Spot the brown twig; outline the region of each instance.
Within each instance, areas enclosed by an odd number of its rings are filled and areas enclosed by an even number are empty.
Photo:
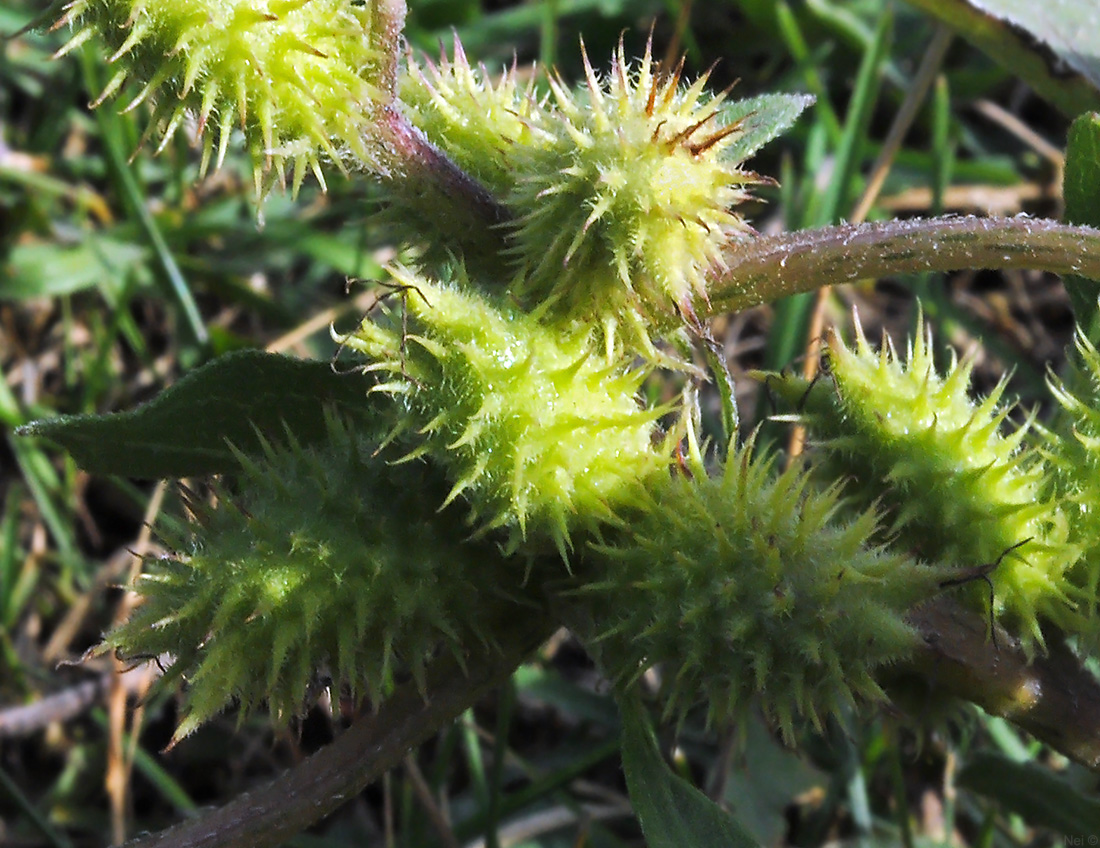
[[[84,713],[100,699],[109,686],[109,674],[101,675],[52,694],[32,703],[0,709],[0,739],[25,737],[42,730],[51,723],[68,721]]]
[[[43,731],[51,724],[69,722],[85,714],[103,698],[104,693],[110,689],[115,670],[101,672],[94,677],[45,696],[32,703],[0,707],[0,739],[24,738]],[[123,678],[122,683],[127,692],[139,696],[147,690],[153,675],[148,666],[129,671]]]
[[[973,702],[992,714],[1005,718],[1062,753],[1093,770],[1100,771],[1100,683],[1060,641],[1050,640],[1048,652],[1029,661],[1017,640],[997,625],[996,648],[989,637],[988,623],[982,615],[944,596],[911,612],[908,619],[922,637],[922,646],[915,659],[904,667],[907,674],[918,676],[937,692]]]

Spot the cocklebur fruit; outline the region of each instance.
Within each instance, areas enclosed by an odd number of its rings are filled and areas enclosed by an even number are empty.
[[[396,38],[379,25],[375,2],[338,0],[72,0],[61,21],[73,24],[75,32],[62,54],[97,36],[113,51],[108,61],[115,71],[95,102],[113,95],[131,79],[140,88],[126,107],[127,111],[147,99],[155,104],[153,127],[164,122],[163,146],[190,113],[196,117],[203,137],[203,169],[216,151],[216,163],[221,164],[234,129],[241,128],[253,163],[257,192],[261,191],[263,170],[269,162],[282,177],[287,162],[293,166],[295,189],[307,171],[312,171],[323,185],[321,158],[339,163],[347,151],[368,164],[376,158],[371,146],[371,126],[378,107],[393,100],[383,73],[395,60]]]
[[[663,477],[648,486],[649,498],[611,542],[593,547],[587,563],[594,576],[575,594],[591,624],[586,635],[609,678],[625,687],[651,668],[659,665],[667,716],[679,717],[698,703],[704,704],[713,723],[740,719],[755,697],[789,742],[794,738],[796,720],[805,717],[816,725],[857,700],[882,698],[875,670],[909,656],[917,637],[904,620],[905,612],[936,592],[939,572],[877,542],[877,516],[871,509],[844,517],[839,484],[817,492],[805,470],[796,466],[776,475],[773,457],[759,457],[752,441],[731,453],[716,476],[710,476],[695,448],[684,473]]]
[[[1044,451],[1054,472],[1056,496],[1062,499],[1071,529],[1072,537],[1083,549],[1080,565],[1070,576],[1083,592],[1087,609],[1096,617],[1096,602],[1100,594],[1100,352],[1081,331],[1075,336],[1075,354],[1071,360],[1074,373],[1066,382],[1050,376],[1050,390],[1065,412],[1062,426],[1056,432],[1048,432]],[[1098,638],[1093,627],[1092,642]]]
[[[374,390],[394,394],[396,423],[392,435],[412,459],[425,454],[446,470],[453,486],[446,502],[462,496],[470,505],[471,520],[482,532],[504,527],[513,549],[526,542],[526,550],[537,550],[549,542],[565,557],[576,532],[597,532],[602,523],[614,521],[616,509],[635,498],[638,482],[664,470],[669,464],[669,448],[660,444],[655,422],[667,409],[644,409],[636,396],[647,371],[620,360],[610,365],[594,351],[591,330],[580,329],[564,337],[527,314],[506,305],[495,305],[469,287],[431,282],[402,269],[393,269],[401,291],[400,301],[378,320],[366,319],[359,328],[336,338],[344,345],[367,355],[370,369],[386,376]]]
[[[749,197],[748,187],[770,181],[743,169],[741,163],[790,126],[813,97],[775,93],[733,103],[706,91],[707,73],[689,86],[681,86],[682,66],[670,70],[653,61],[651,43],[640,61],[628,64],[621,42],[608,75],[602,81],[584,54],[586,84],[572,91],[561,77],[550,78],[548,95],[536,81],[523,84],[516,66],[495,77],[482,66],[471,67],[459,43],[453,55],[419,69],[411,58],[401,88],[408,118],[504,206],[497,220],[510,245],[504,253],[513,265],[510,292],[524,308],[566,332],[579,323],[597,327],[610,361],[625,350],[639,353],[654,363],[684,369],[691,334],[701,332],[695,305],[707,299],[707,281],[724,267],[730,250],[754,234],[735,207]],[[485,279],[483,261],[466,263],[478,285],[497,285],[495,270]],[[425,263],[441,269],[454,261],[428,243]],[[653,344],[659,338],[671,343],[675,354]],[[395,231],[409,233],[400,217]]]
[[[515,147],[536,143],[536,133],[545,116],[537,95],[533,76],[524,83],[515,64],[494,77],[485,66],[472,67],[461,44],[456,37],[452,59],[444,53],[437,63],[426,59],[423,68],[409,55],[400,83],[402,107],[412,123],[420,129],[467,173],[474,177],[499,198],[506,197],[512,189],[517,175],[512,157]]]
[[[436,509],[446,489],[440,476],[426,465],[394,467],[374,455],[379,440],[360,437],[333,420],[325,447],[270,444],[262,456],[244,458],[237,489],[221,491],[217,507],[196,506],[195,541],[177,540],[178,554],[148,561],[134,588],[144,599],[128,621],[108,635],[103,646],[133,659],[169,655],[166,683],[182,678],[187,682],[183,718],[174,737],[180,739],[235,700],[244,714],[266,702],[274,719],[283,722],[302,711],[310,683],[322,674],[354,697],[383,698],[400,672],[422,681],[425,662],[440,648],[461,654],[463,647],[488,638],[478,618],[479,600],[507,587],[507,577],[493,572],[494,552],[459,542],[466,533],[460,514]]]
[[[877,352],[872,349],[857,322],[855,345],[850,348],[834,333],[827,357],[835,396],[825,390],[808,394],[800,418],[807,428],[817,454],[825,456],[824,473],[834,479],[851,478],[850,491],[864,503],[877,502],[890,516],[897,541],[927,559],[951,565],[973,576],[971,591],[975,604],[988,605],[991,581],[994,614],[1022,637],[1028,649],[1043,645],[1042,621],[1075,631],[1081,627],[1086,613],[1070,575],[1081,553],[1070,537],[1066,513],[1049,491],[1048,470],[1041,456],[1027,443],[1032,421],[1010,428],[1008,417],[1012,407],[1002,403],[1004,380],[981,403],[970,400],[972,360],[952,358],[943,374],[936,370],[931,336],[921,321],[903,361],[888,338]]]
[[[607,78],[601,81],[585,55],[586,87],[573,93],[559,77],[549,80],[553,98],[538,123],[526,122],[534,138],[511,151],[517,175],[506,203],[516,216],[511,249],[519,268],[512,289],[524,304],[547,319],[589,322],[603,327],[606,336],[625,335],[631,346],[646,349],[650,338],[693,318],[692,303],[706,298],[706,273],[722,263],[721,250],[732,239],[750,236],[751,230],[733,208],[748,197],[746,186],[762,181],[727,155],[741,134],[740,122],[723,123],[724,95],[708,95],[705,74],[688,87],[681,87],[679,70],[667,74],[653,61],[650,46],[636,67],[628,63],[621,42]]]

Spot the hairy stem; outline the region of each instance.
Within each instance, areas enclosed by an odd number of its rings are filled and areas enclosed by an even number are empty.
[[[527,615],[511,615],[509,622],[498,629],[501,650],[470,653],[463,665],[450,656],[442,657],[430,668],[424,695],[410,682],[384,702],[375,714],[364,716],[330,745],[267,784],[198,819],[187,821],[160,833],[130,843],[130,848],[261,848],[275,846],[330,813],[392,767],[400,763],[405,753],[464,711],[494,687],[504,682],[529,652],[552,634],[554,623],[548,615],[532,608]]]
[[[932,694],[945,694],[973,702],[992,714],[1005,718],[1062,753],[1093,770],[1100,771],[1100,683],[1061,642],[1051,638],[1049,653],[1029,661],[1018,642],[998,625],[995,642],[988,637],[988,619],[948,598],[939,598],[914,610],[908,617],[923,639],[916,658],[898,671],[919,676]]]
[[[401,51],[395,47],[400,42],[404,28],[407,11],[406,0],[375,0],[374,6],[375,22],[379,32],[378,43],[395,46],[387,53],[385,66],[381,72],[380,87],[396,99]]]
[[[464,171],[436,146],[394,106],[382,110],[375,128],[382,151],[381,162],[387,189],[392,200],[410,220],[405,224],[408,231],[419,230],[429,239],[435,238],[455,248],[472,269],[490,274],[499,273],[503,264],[500,254],[505,248],[506,229],[502,226],[510,217],[507,211],[485,187]]]
[[[1100,280],[1100,230],[1027,217],[989,218],[966,216],[829,227],[730,243],[724,256],[725,267],[716,273],[710,285],[710,314],[743,309],[784,296],[817,289],[821,286],[902,273],[955,270],[961,268],[1036,269]]]

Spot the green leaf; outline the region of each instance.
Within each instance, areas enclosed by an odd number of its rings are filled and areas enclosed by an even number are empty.
[[[620,723],[620,716],[613,699],[607,695],[598,694],[587,687],[564,678],[558,671],[532,664],[519,667],[513,677],[513,682],[519,692],[526,698],[544,703],[573,720],[617,730]]]
[[[326,435],[325,414],[327,409],[364,421],[378,420],[377,403],[367,396],[372,383],[360,372],[336,373],[328,362],[306,361],[255,351],[242,351],[218,358],[184,377],[145,406],[124,413],[72,416],[38,420],[16,430],[19,435],[45,436],[68,450],[80,466],[92,474],[113,474],[141,478],[177,477],[231,471],[239,466],[230,444],[247,454],[260,448],[260,436],[281,439],[289,432],[303,444],[319,441]]]
[[[737,813],[740,824],[764,845],[782,845],[788,828],[786,813],[797,796],[817,788],[828,787],[829,776],[812,765],[795,751],[783,745],[759,715],[751,714],[744,723],[745,745],[741,767],[732,769],[728,777],[724,798]]]
[[[1025,80],[1040,94],[1068,115],[1075,115],[1100,105],[1100,9],[1095,0],[1059,0],[1055,4],[1033,0],[908,0],[911,4],[938,18],[986,53],[1009,72]]]
[[[970,5],[1014,27],[1024,29],[1038,40],[1062,62],[1100,89],[1100,14],[1095,0],[1059,0],[1055,3],[1044,4],[1030,0],[969,0]]]
[[[728,158],[735,161],[742,161],[749,158],[769,142],[790,128],[802,112],[816,101],[814,96],[805,94],[767,94],[731,103],[720,111],[720,120],[727,125],[739,120],[743,121],[742,129],[744,134],[727,149]]]
[[[727,813],[693,786],[671,772],[662,760],[646,711],[637,697],[620,698],[623,727],[622,736],[622,763],[631,800],[639,820],[649,848],[758,848],[759,844]]]
[[[1070,783],[1052,773],[1049,769],[1025,762],[1019,762],[1000,755],[980,753],[972,756],[959,776],[959,785],[998,802],[1004,811],[1018,814],[1029,824],[1051,828],[1065,835],[1100,834],[1100,801],[1086,796]]]
[[[384,276],[384,268],[371,254],[360,245],[349,244],[345,238],[315,231],[303,231],[299,222],[295,221],[292,239],[296,249],[316,260],[322,262],[353,279],[376,279]]]
[[[1064,195],[1067,223],[1100,226],[1100,114],[1090,113],[1079,117],[1073,122],[1068,135],[1067,154],[1064,181]]]
[[[1071,126],[1068,137],[1063,184],[1066,223],[1100,226],[1100,114],[1088,113],[1077,118]],[[1064,281],[1078,323],[1093,341],[1097,341],[1097,300],[1100,295],[1100,282],[1076,276],[1067,276]]]
[[[16,246],[12,249],[7,266],[0,271],[0,300],[17,300],[30,298],[63,296],[97,286],[103,287],[110,296],[117,296],[128,277],[147,262],[149,253],[145,247],[103,236],[91,235],[73,247],[60,247],[55,243],[34,243]]]

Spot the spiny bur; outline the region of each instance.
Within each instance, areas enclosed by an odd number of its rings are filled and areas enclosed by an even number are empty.
[[[668,467],[669,449],[661,443],[655,421],[668,410],[642,408],[637,392],[648,371],[621,361],[611,365],[594,352],[590,329],[562,336],[523,312],[493,303],[469,288],[423,280],[403,269],[394,269],[396,281],[404,287],[400,302],[376,320],[368,319],[357,329],[337,338],[342,344],[366,354],[371,363],[365,367],[386,376],[374,390],[394,394],[396,421],[391,438],[405,447],[407,460],[426,455],[446,469],[453,487],[445,503],[461,496],[470,504],[471,520],[482,532],[502,528],[509,532],[511,550],[526,542],[529,551],[550,543],[565,557],[577,530],[596,532],[602,523],[615,521],[615,510],[635,497],[638,482]]]
[[[937,591],[937,571],[877,542],[877,515],[871,510],[848,514],[841,509],[840,486],[815,491],[807,473],[796,465],[777,476],[772,457],[758,458],[752,441],[732,452],[715,477],[709,475],[695,447],[686,472],[664,477],[649,487],[649,500],[613,541],[593,548],[591,564],[599,575],[576,592],[593,624],[589,635],[606,673],[620,686],[630,685],[649,669],[658,666],[667,717],[679,717],[702,702],[712,722],[722,724],[742,718],[755,697],[789,742],[794,740],[796,719],[807,718],[816,725],[858,699],[879,699],[883,694],[874,677],[876,669],[907,657],[917,640],[904,618],[906,611]]]
[[[748,197],[745,186],[762,181],[727,155],[742,131],[740,122],[722,122],[723,94],[712,96],[706,92],[706,74],[684,89],[679,69],[665,73],[653,59],[650,45],[637,66],[628,63],[621,42],[607,77],[601,81],[585,55],[586,86],[574,93],[560,78],[551,78],[552,107],[537,125],[529,121],[534,140],[513,151],[518,177],[506,203],[516,216],[512,253],[520,269],[512,288],[523,302],[550,319],[598,323],[610,339],[621,333],[630,345],[645,349],[651,337],[693,318],[692,301],[706,298],[706,274],[722,262],[722,249],[731,239],[750,236],[751,230],[733,208]]]
[[[827,389],[807,394],[801,418],[814,442],[814,450],[827,458],[822,471],[832,479],[851,478],[853,495],[865,503],[876,502],[888,511],[899,543],[927,558],[966,570],[989,571],[995,614],[1020,635],[1029,649],[1043,645],[1043,620],[1073,631],[1083,625],[1081,595],[1069,577],[1080,551],[1070,538],[1066,512],[1049,493],[1048,470],[1040,454],[1026,443],[1032,421],[1010,426],[1011,405],[1003,404],[1004,380],[982,402],[971,401],[970,388],[973,359],[952,357],[943,374],[936,370],[931,335],[920,322],[903,361],[887,337],[879,351],[872,349],[857,322],[855,345],[850,348],[834,333],[828,354],[834,396]],[[986,581],[975,579],[971,590],[975,604],[989,604]]]
[[[732,152],[743,133],[739,121],[724,122],[725,94],[708,95],[705,75],[683,88],[680,69],[665,73],[653,59],[650,44],[638,65],[628,63],[621,43],[606,79],[600,80],[585,54],[586,86],[573,92],[559,76],[549,79],[550,96],[539,96],[533,84],[522,85],[515,67],[494,81],[484,67],[472,68],[458,43],[453,57],[423,70],[411,63],[401,89],[411,120],[468,172],[478,177],[512,213],[509,254],[514,266],[512,293],[546,322],[565,326],[578,322],[600,326],[607,347],[616,352],[618,339],[659,361],[651,339],[668,334],[693,317],[693,300],[706,297],[706,273],[722,263],[722,247],[752,232],[733,208],[748,197],[746,186],[763,180],[744,170]]]
[[[1063,499],[1073,538],[1082,548],[1081,562],[1070,576],[1088,599],[1093,599],[1086,607],[1096,619],[1096,600],[1100,595],[1100,352],[1082,332],[1077,331],[1071,375],[1064,381],[1051,375],[1049,382],[1052,393],[1065,412],[1057,430],[1047,432],[1047,443],[1043,449],[1052,467],[1056,497]],[[1091,637],[1094,647],[1099,634],[1095,622],[1089,635],[1082,633],[1083,638]]]
[[[459,544],[464,524],[452,511],[436,512],[443,482],[426,466],[394,468],[373,455],[378,440],[364,440],[333,420],[325,447],[269,444],[261,457],[242,457],[238,493],[221,491],[217,507],[198,506],[193,541],[177,540],[178,553],[149,561],[134,587],[144,600],[129,620],[107,636],[103,647],[131,658],[170,657],[164,681],[186,680],[184,715],[174,737],[180,739],[235,700],[246,714],[266,701],[274,719],[283,722],[302,711],[311,682],[326,675],[338,690],[376,701],[386,695],[397,673],[409,673],[422,685],[425,661],[441,647],[462,656],[463,646],[487,639],[475,617],[479,599],[506,585],[506,576],[484,573],[495,557],[476,546]]]
[[[139,89],[123,110],[127,111],[148,100],[156,104],[150,130],[163,123],[163,147],[189,114],[196,117],[203,140],[203,170],[208,166],[217,143],[216,164],[222,164],[233,129],[241,129],[253,161],[257,193],[261,192],[265,167],[272,164],[282,179],[287,162],[293,164],[295,189],[309,170],[323,184],[321,157],[339,163],[347,150],[367,164],[376,159],[370,147],[370,127],[378,106],[393,99],[382,78],[397,46],[382,44],[374,3],[344,0],[72,0],[60,22],[73,25],[75,34],[60,52],[66,53],[96,36],[112,51],[107,63],[115,70],[94,103],[103,102],[132,79]]]
[[[491,74],[485,66],[471,66],[461,43],[455,38],[453,59],[444,54],[437,63],[426,59],[422,68],[410,54],[400,84],[402,106],[409,119],[441,148],[467,173],[473,176],[500,199],[507,196],[514,186],[517,175],[513,158],[516,147],[536,143],[535,131],[546,118],[536,91],[534,75],[524,83],[515,64],[498,75]]]

